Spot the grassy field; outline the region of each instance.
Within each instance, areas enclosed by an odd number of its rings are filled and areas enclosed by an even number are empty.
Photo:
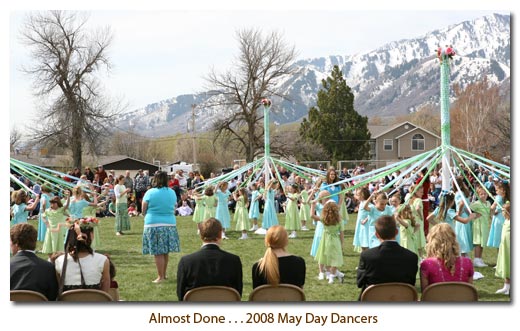
[[[199,249],[201,245],[200,239],[196,233],[196,225],[192,222],[191,217],[177,217],[177,223],[181,244],[181,253],[171,253],[168,269],[168,280],[160,284],[150,282],[157,277],[153,255],[142,255],[142,241],[143,217],[131,217],[132,230],[119,237],[115,235],[114,226],[114,218],[100,218],[100,226],[101,246],[97,248],[97,252],[109,254],[116,265],[117,271],[116,279],[119,283],[121,300],[145,302],[177,301],[176,290],[176,274],[178,262],[181,256],[191,253]],[[301,256],[305,259],[307,268],[306,279],[304,289],[307,301],[356,301],[360,292],[356,285],[356,275],[355,271],[359,258],[359,253],[353,252],[352,241],[356,215],[352,214],[346,229],[346,238],[343,250],[344,258],[344,265],[339,269],[346,274],[344,283],[329,284],[324,280],[319,282],[317,278],[318,271],[317,264],[309,254],[314,231],[299,232],[297,239],[290,239],[288,250],[293,254]],[[227,235],[230,239],[224,241],[221,247],[225,250],[240,256],[243,264],[243,291],[242,300],[246,302],[252,290],[251,267],[264,253],[263,236],[251,234],[249,240],[237,240],[240,236],[240,232],[228,231]],[[497,249],[484,249],[484,261],[490,266],[485,268],[477,268],[485,277],[475,282],[481,301],[510,301],[509,297],[494,292],[503,286],[503,280],[494,276]],[[284,215],[279,215],[279,222],[284,225]],[[419,280],[417,280],[417,288],[420,294]],[[36,249],[41,250],[41,241]],[[35,226],[36,221],[29,221]],[[40,257],[47,258],[42,253]]]

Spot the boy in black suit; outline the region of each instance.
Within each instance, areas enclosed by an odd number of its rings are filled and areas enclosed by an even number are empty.
[[[375,225],[376,235],[381,242],[380,246],[369,249],[361,253],[359,265],[357,271],[357,286],[363,290],[370,285],[382,283],[397,282],[407,283],[415,286],[418,267],[418,256],[414,253],[400,246],[395,239],[398,231],[395,219],[391,216],[381,216],[377,220]]]
[[[221,250],[219,246],[222,239],[222,225],[216,218],[210,218],[203,222],[200,231],[200,236],[203,242],[202,248],[197,252],[182,257],[179,262],[177,276],[177,293],[179,301],[182,301],[186,292],[194,288],[205,286],[227,286],[236,289],[241,295],[243,286],[242,275],[242,266],[240,258],[233,254]]]
[[[37,231],[31,224],[25,223],[21,223],[13,226],[10,230],[10,241],[12,256],[10,262],[10,290],[31,290],[41,293],[46,296],[49,301],[55,301],[58,293],[58,283],[55,268],[53,264],[38,257],[35,253],[37,237]]]

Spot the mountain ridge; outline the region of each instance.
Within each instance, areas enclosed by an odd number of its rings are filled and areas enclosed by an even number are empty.
[[[489,82],[509,88],[510,78],[510,15],[493,14],[455,24],[429,32],[419,37],[389,42],[373,50],[350,55],[332,55],[316,58],[298,59],[294,64],[298,70],[298,74],[287,78],[279,83],[280,87],[288,91],[288,100],[274,100],[271,119],[276,124],[289,123],[301,120],[308,113],[308,109],[316,104],[317,93],[321,86],[321,80],[329,75],[334,65],[338,65],[343,72],[346,81],[355,95],[354,109],[364,116],[392,117],[416,111],[426,104],[437,104],[439,97],[439,78],[438,61],[434,53],[439,45],[453,45],[457,53],[452,65],[451,81],[460,84],[462,88],[486,76]],[[156,102],[121,116],[117,126],[124,129],[131,129],[150,137],[159,137],[187,131],[192,115],[191,104],[201,105],[206,100],[205,93],[199,94],[185,94]],[[209,130],[214,120],[229,113],[229,109],[220,108],[196,109],[195,124],[197,132]]]

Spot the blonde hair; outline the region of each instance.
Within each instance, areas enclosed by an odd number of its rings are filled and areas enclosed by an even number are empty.
[[[406,204],[400,209],[398,214],[401,219],[406,219],[410,220],[411,226],[414,227],[415,227],[416,221],[415,223],[415,218],[413,214],[413,212],[410,206],[411,205]]]
[[[17,205],[21,205],[19,204],[25,203],[28,196],[26,192],[22,189],[18,189],[20,190],[14,191],[12,192],[11,197],[11,201],[12,201]]]
[[[453,273],[456,259],[459,255],[460,252],[459,245],[456,238],[456,234],[448,223],[441,223],[432,227],[429,232],[427,237],[428,241],[426,248],[427,257],[434,257],[440,259],[451,273]]]
[[[266,276],[267,283],[271,285],[278,285],[280,282],[280,278],[279,265],[278,258],[273,249],[284,249],[288,244],[288,235],[286,229],[280,225],[276,225],[269,228],[266,234],[265,241],[266,249],[265,253],[263,257],[259,262],[258,268],[260,272]]]
[[[510,212],[511,206],[509,201],[506,201],[504,205],[502,207],[503,212],[504,216],[505,219],[510,220]]]

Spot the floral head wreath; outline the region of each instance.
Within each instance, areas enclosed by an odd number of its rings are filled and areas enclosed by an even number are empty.
[[[77,240],[82,241],[86,240],[86,234],[81,232],[81,229],[85,229],[89,228],[91,229],[97,226],[99,222],[98,218],[92,217],[83,218],[77,219],[73,219],[69,217],[66,221],[68,225],[69,224],[72,225],[75,232],[77,236]]]

